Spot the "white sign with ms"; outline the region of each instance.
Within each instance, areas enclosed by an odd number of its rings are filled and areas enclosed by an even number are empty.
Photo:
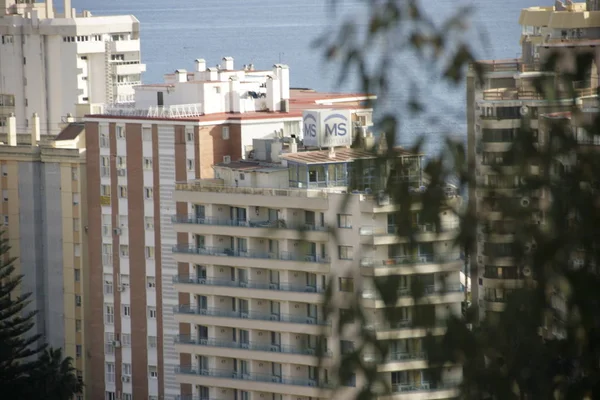
[[[329,147],[346,146],[350,146],[353,140],[351,114],[350,110],[305,110],[303,113],[303,142],[304,146],[325,148]]]

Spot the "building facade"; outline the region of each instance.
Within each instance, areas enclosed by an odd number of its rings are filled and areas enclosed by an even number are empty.
[[[60,133],[61,125],[67,115],[82,116],[88,112],[90,103],[110,103],[131,102],[133,94],[133,86],[141,83],[141,74],[146,70],[140,59],[139,23],[134,16],[93,16],[88,10],[78,14],[71,6],[71,0],[64,0],[64,14],[55,12],[52,0],[43,2],[2,0],[0,4],[0,98],[11,95],[18,128],[25,131],[31,122],[29,117],[34,111],[39,114],[41,134],[55,136]],[[6,115],[2,110],[3,105],[0,101],[0,133],[3,133]]]
[[[181,358],[175,372],[184,399],[271,399],[350,398],[363,386],[364,378],[358,375],[335,393],[327,388],[333,381],[335,360],[355,345],[350,328],[339,337],[336,317],[327,321],[323,315],[323,294],[327,285],[334,285],[334,302],[344,309],[359,292],[372,328],[379,339],[389,341],[391,351],[387,359],[379,361],[379,370],[392,389],[389,399],[447,399],[456,397],[462,371],[458,366],[445,367],[441,382],[434,384],[429,375],[423,342],[428,330],[412,326],[417,310],[434,324],[433,335],[443,335],[445,329],[435,323],[452,314],[459,315],[464,295],[460,274],[464,262],[452,243],[457,225],[454,214],[443,210],[441,231],[438,235],[431,226],[420,222],[418,207],[414,211],[413,219],[419,245],[410,247],[406,238],[398,238],[394,213],[398,208],[377,194],[379,174],[360,173],[364,190],[346,193],[351,184],[355,160],[362,160],[363,171],[374,171],[373,153],[359,149],[341,148],[298,152],[294,145],[280,152],[276,139],[271,147],[278,156],[269,158],[255,154],[254,159],[215,165],[215,178],[178,184],[174,196],[178,211],[173,218],[177,241],[172,253],[179,269],[173,279],[179,302],[174,314],[180,328],[175,347]],[[397,307],[403,318],[398,324],[386,321],[383,302],[374,288],[373,278],[400,275],[402,280]],[[404,177],[416,188],[421,187],[420,157],[401,150],[399,156],[412,173]],[[416,304],[411,295],[411,286],[424,284],[426,299]],[[325,363],[319,368],[319,337],[326,330]],[[254,149],[262,148],[255,139]]]
[[[471,259],[473,299],[482,317],[487,314],[501,312],[504,308],[507,295],[522,284],[523,278],[530,276],[531,270],[525,265],[520,265],[511,257],[515,222],[502,217],[502,210],[508,206],[532,209],[532,223],[543,223],[543,208],[548,199],[541,190],[524,195],[519,189],[523,181],[508,152],[524,121],[539,146],[546,145],[547,135],[540,133],[540,119],[545,115],[570,110],[574,104],[582,106],[584,98],[594,95],[598,82],[599,51],[596,46],[600,43],[600,12],[595,1],[545,7],[524,8],[520,14],[522,58],[510,60],[486,60],[479,63],[483,73],[483,82],[478,82],[474,70],[470,71],[467,80],[467,117],[468,155],[476,170],[477,180],[475,187],[470,188],[469,200],[486,222],[480,225],[477,237],[476,253]],[[558,67],[563,72],[573,71],[575,55],[584,53],[592,54],[594,62],[582,81],[572,83],[572,88],[557,82],[555,98],[551,101],[537,91],[534,82],[540,75],[545,61],[552,54],[561,55]],[[497,172],[499,167],[505,173],[501,178]],[[540,173],[532,167],[531,174]]]
[[[85,233],[87,224],[85,195],[86,191],[85,158],[83,136],[77,137],[83,130],[83,125],[67,125],[56,140],[49,143],[40,143],[38,117],[34,114],[32,132],[20,134],[17,143],[16,117],[10,116],[7,121],[9,134],[6,141],[0,147],[0,187],[2,191],[2,223],[11,248],[9,254],[15,261],[16,272],[24,276],[20,290],[24,293],[31,293],[28,310],[37,311],[36,322],[31,332],[42,335],[40,341],[56,348],[62,348],[64,356],[72,357],[77,376],[87,382],[91,379],[86,368],[88,360],[85,322],[87,310],[87,251]]]
[[[95,378],[88,387],[93,397],[110,399],[137,397],[155,399],[171,399],[180,394],[180,387],[175,377],[175,368],[181,363],[173,341],[180,331],[173,311],[179,304],[178,292],[173,288],[173,277],[178,275],[178,267],[171,250],[179,243],[170,218],[187,205],[173,201],[173,193],[177,182],[214,177],[213,165],[249,157],[253,154],[253,139],[281,137],[288,140],[301,134],[302,109],[317,108],[337,108],[349,110],[352,124],[370,123],[371,111],[360,103],[368,98],[363,95],[324,94],[312,91],[290,90],[284,66],[276,66],[268,72],[259,72],[248,66],[237,72],[233,70],[233,60],[225,58],[221,68],[214,71],[203,70],[200,60],[194,73],[183,72],[167,75],[165,83],[135,87],[135,103],[130,106],[91,105],[96,113],[86,116],[87,171],[88,189],[90,284],[90,311],[93,316],[89,321],[91,366]],[[231,101],[237,105],[243,99],[247,107],[230,109]],[[266,109],[262,103],[271,98],[275,99]],[[232,74],[239,78],[231,81]]]

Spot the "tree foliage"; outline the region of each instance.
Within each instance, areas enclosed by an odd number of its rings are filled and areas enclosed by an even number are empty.
[[[443,195],[443,185],[453,177],[462,193],[481,186],[465,144],[448,139],[443,151],[429,158],[425,170],[430,178],[426,191],[419,196],[412,195],[408,185],[389,179],[385,191],[400,210],[396,218],[399,235],[411,237],[416,245],[410,222],[411,205],[422,203],[421,215],[439,230],[439,210],[445,207],[458,214],[461,222],[456,242],[470,262],[471,274],[476,277],[477,263],[472,257],[480,228],[486,234],[512,234],[510,256],[523,272],[525,267],[530,271],[507,299],[503,314],[490,314],[480,321],[475,311],[453,316],[445,321],[433,321],[425,316],[419,318],[419,307],[415,307],[415,325],[427,327],[430,333],[425,341],[432,382],[439,381],[442,369],[450,363],[464,366],[460,399],[600,399],[600,274],[600,236],[600,159],[592,145],[579,142],[574,136],[572,122],[585,114],[581,106],[581,81],[593,91],[598,80],[588,74],[595,55],[592,48],[577,54],[551,54],[540,67],[548,73],[534,79],[533,84],[541,99],[545,99],[545,112],[569,111],[569,118],[545,118],[544,135],[534,136],[528,115],[522,117],[521,126],[506,156],[513,164],[495,167],[493,173],[501,177],[520,179],[512,190],[488,184],[483,189],[502,205],[495,208],[508,223],[501,233],[486,210],[470,200],[464,208],[451,207]],[[463,40],[468,23],[469,9],[458,9],[456,16],[435,24],[417,0],[383,0],[369,2],[368,29],[361,36],[351,20],[342,26],[338,35],[325,37],[318,42],[328,60],[342,62],[341,79],[354,70],[358,72],[364,90],[385,99],[394,75],[402,73],[405,80],[411,78],[407,71],[416,70],[435,78],[427,81],[427,85],[444,82],[464,84],[465,73],[469,67],[481,83],[484,68],[475,61],[469,41]],[[357,399],[372,399],[390,390],[389,384],[377,370],[377,362],[386,358],[390,350],[388,342],[376,338],[377,327],[369,326],[368,309],[362,307],[360,289],[353,302],[345,305],[342,316],[331,290],[326,299],[328,317],[340,320],[338,332],[358,326],[356,346],[337,363],[338,382],[346,381],[355,374],[365,376],[366,384],[358,390]],[[393,111],[383,113],[378,122],[390,150],[376,153],[381,166],[396,159],[391,150],[399,135],[402,118],[422,118],[432,125],[439,120],[426,112],[418,91],[414,90],[405,104],[394,104]],[[375,281],[375,286],[385,304],[386,323],[392,327],[398,320],[398,278],[388,277],[382,281]],[[600,133],[600,113],[595,112],[582,126],[592,139]],[[412,68],[393,68],[394,60],[403,60],[407,54],[417,54],[417,65]],[[440,323],[448,327],[443,337],[432,335],[434,328]],[[420,137],[411,151],[420,152],[424,139]],[[376,363],[365,361],[365,354],[375,354]],[[563,62],[568,58],[575,68],[565,68]],[[532,200],[522,204],[517,201],[525,197]],[[597,101],[590,101],[593,107],[598,107]]]

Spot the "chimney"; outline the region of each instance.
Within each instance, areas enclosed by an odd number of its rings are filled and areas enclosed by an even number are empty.
[[[37,113],[34,112],[33,114],[31,132],[31,145],[35,147],[40,140],[40,119]]]
[[[283,64],[279,64],[279,71],[278,75],[280,80],[281,89],[280,90],[282,100],[290,99],[290,74],[289,67]]]
[[[176,82],[187,82],[187,72],[185,69],[175,70],[176,78]]]
[[[234,70],[234,59],[231,57],[225,57],[222,59],[223,63],[222,68],[225,70],[230,71]]]
[[[16,122],[16,118],[14,113],[11,113],[7,120],[8,141],[8,145],[11,146],[16,146],[17,144]]]
[[[229,78],[229,96],[230,106],[229,108],[231,113],[237,113],[241,112],[240,101],[240,83],[236,75]]]
[[[73,18],[71,0],[64,0],[64,10],[65,18]]]
[[[266,96],[266,101],[268,110],[272,112],[280,111],[281,103],[280,85],[279,81],[276,76],[268,76],[267,78],[266,87],[267,91]]]
[[[206,71],[206,61],[203,59],[196,59],[195,62],[195,71],[198,72],[202,72]]]
[[[295,138],[292,138],[292,140],[289,147],[290,153],[297,153],[298,151],[298,143]]]

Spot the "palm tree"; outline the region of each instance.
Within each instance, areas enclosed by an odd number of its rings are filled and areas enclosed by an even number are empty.
[[[64,400],[69,400],[73,398],[73,395],[82,391],[83,385],[78,379],[75,372],[77,370],[73,366],[73,359],[70,357],[63,358],[62,349],[57,349],[49,348],[39,357],[39,367],[30,375],[28,380],[31,384],[29,391],[31,399]]]

